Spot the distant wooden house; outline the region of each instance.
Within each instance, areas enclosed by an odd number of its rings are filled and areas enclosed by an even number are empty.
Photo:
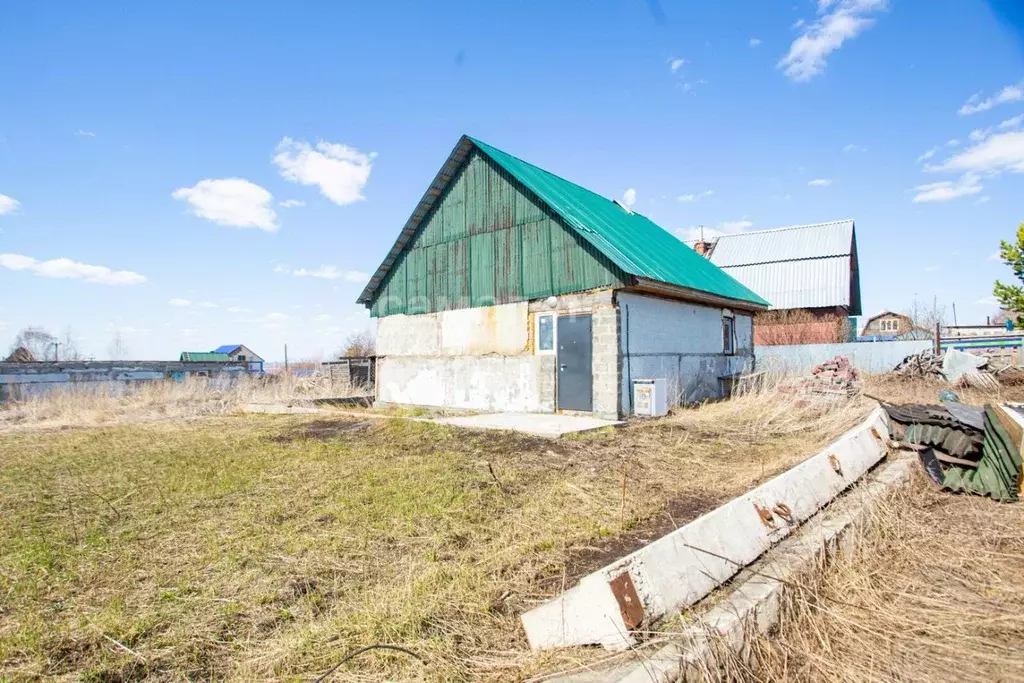
[[[917,331],[911,318],[908,316],[890,311],[884,311],[867,320],[859,336],[877,338],[906,338],[914,335]]]

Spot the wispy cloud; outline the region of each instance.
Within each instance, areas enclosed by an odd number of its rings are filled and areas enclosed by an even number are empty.
[[[1012,131],[993,135],[974,145],[967,147],[937,166],[928,170],[958,171],[985,174],[998,174],[1004,172],[1024,172],[1024,131]]]
[[[674,73],[678,72],[683,65],[687,63],[687,60],[683,58],[670,58],[668,61],[669,67],[671,72]]]
[[[866,147],[850,143],[844,146],[841,150],[845,153],[856,152],[866,152],[867,148]]]
[[[202,301],[197,304],[198,307],[210,309],[218,308],[219,307],[217,303],[210,301]]]
[[[88,282],[109,285],[133,285],[145,283],[148,279],[139,273],[125,270],[115,271],[107,267],[87,264],[64,258],[60,258],[41,261],[31,257],[18,254],[6,253],[0,255],[0,266],[15,271],[28,271],[43,277],[63,279],[78,279]]]
[[[745,232],[752,228],[754,223],[746,219],[741,220],[727,221],[722,222],[714,226],[694,226],[676,229],[674,232],[681,240],[688,241],[698,240],[703,236],[704,239],[714,239],[724,235]]]
[[[795,27],[802,31],[777,65],[792,81],[799,82],[807,81],[824,72],[827,65],[827,58],[847,41],[856,37],[876,21],[869,15],[887,9],[887,0],[837,0],[830,2],[818,2],[819,19],[811,24],[798,23]]]
[[[1001,130],[1009,130],[1019,128],[1024,122],[1024,114],[1021,114],[1006,120],[1005,120],[998,124],[997,128]]]
[[[926,272],[935,272],[939,270],[939,266],[929,266],[924,268],[925,273]]]
[[[834,182],[830,179],[822,178],[818,178],[812,180],[808,182],[808,185],[814,187],[825,187],[829,186]]]
[[[633,188],[629,188],[624,192],[623,197],[623,202],[627,207],[631,207],[636,203],[637,191]]]
[[[762,44],[762,40],[758,38],[754,37],[749,40],[749,46],[752,47],[757,47]]]
[[[930,159],[935,156],[938,151],[938,147],[933,147],[920,155],[917,159],[917,163],[921,163]]]
[[[986,111],[1002,104],[1024,100],[1024,80],[1015,84],[1006,86],[994,95],[983,99],[981,91],[972,95],[958,111],[958,115],[965,116]]]
[[[227,312],[235,314],[242,313],[248,313],[251,309],[243,307],[236,306],[232,306],[227,308]]]
[[[81,129],[75,130],[75,135],[81,137],[98,138],[97,134],[94,132]]]
[[[181,298],[173,298],[168,301],[168,305],[175,307],[188,307],[192,305],[191,301]]]
[[[19,201],[13,198],[3,194],[0,194],[0,215],[4,215],[16,211],[21,205]]]
[[[305,201],[293,199],[290,199],[279,202],[279,206],[285,208],[289,208],[302,207],[306,205]]]
[[[997,251],[992,253],[988,256],[988,260],[997,262],[1001,262],[1002,258],[1000,253],[1001,252]]]
[[[677,197],[677,201],[684,202],[694,202],[712,196],[715,192],[709,189],[702,192],[696,193],[689,193],[680,195]]]
[[[281,176],[287,180],[305,185],[315,185],[326,198],[339,205],[345,205],[363,200],[363,189],[369,178],[375,153],[367,154],[347,145],[320,141],[314,146],[304,141],[297,141],[285,136],[278,145],[272,162],[278,166]]]
[[[983,189],[979,182],[978,176],[967,172],[958,181],[944,181],[920,185],[914,188],[915,195],[912,200],[916,203],[931,202],[943,202],[980,193]]]
[[[986,196],[979,197],[974,203],[976,205],[982,205],[988,203],[991,199],[991,197],[986,195]]]
[[[993,307],[999,306],[999,301],[993,296],[987,296],[976,301],[975,304],[980,306]]]
[[[277,217],[271,206],[273,198],[270,192],[262,187],[242,178],[227,178],[223,179],[203,179],[191,188],[180,187],[171,194],[174,199],[186,201],[194,215],[210,220],[218,224],[243,228],[252,227],[271,232],[276,231],[279,227],[276,221]]]
[[[342,280],[360,283],[369,280],[369,274],[360,271],[350,270],[342,270],[332,265],[323,265],[318,268],[312,269],[302,268],[292,271],[292,275],[299,277],[310,277],[331,280]]]

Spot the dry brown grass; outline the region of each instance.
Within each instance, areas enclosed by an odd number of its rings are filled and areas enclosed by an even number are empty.
[[[863,380],[863,392],[896,404],[915,403],[935,404],[939,402],[939,393],[944,390],[953,390],[963,402],[973,405],[980,405],[1007,402],[1024,402],[1024,385],[1000,386],[994,390],[989,390],[971,387],[962,388],[953,386],[941,380],[905,379],[895,375],[868,375]]]
[[[880,504],[859,531],[852,550],[833,559],[827,570],[806,577],[798,589],[791,590],[784,609],[780,634],[759,640],[754,647],[754,668],[734,667],[727,676],[734,680],[859,682],[888,681],[1024,681],[1024,507],[938,491],[921,476],[916,476],[914,483]]]
[[[240,410],[250,404],[284,404],[338,396],[339,392],[323,377],[299,377],[281,374],[262,377],[247,377],[230,389],[214,390],[206,378],[191,378],[182,382],[145,382],[128,395],[118,395],[95,390],[57,389],[40,397],[0,405],[0,431],[15,430],[96,426],[128,422],[138,422],[163,419],[189,419],[216,414],[225,414]]]
[[[400,653],[373,651],[342,667],[332,681],[511,681],[601,658],[594,649],[532,654],[522,634],[518,616],[584,574],[804,459],[863,416],[871,403],[862,400],[820,407],[795,405],[791,397],[768,393],[681,411],[669,418],[553,442],[506,433],[469,432],[430,423],[386,419],[353,426],[353,417],[220,415],[201,420],[163,420],[93,428],[0,433],[0,657],[0,678],[115,680],[305,680],[328,669],[352,648],[381,642],[408,646],[427,660],[426,666]]]

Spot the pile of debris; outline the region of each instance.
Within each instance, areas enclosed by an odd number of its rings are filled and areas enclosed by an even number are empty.
[[[943,401],[941,405],[910,404],[906,405],[882,404],[889,416],[891,437],[905,447],[918,452],[924,470],[933,481],[947,490],[987,496],[1002,502],[1016,501],[1019,496],[1022,458],[1017,439],[1013,435],[1020,431],[1016,422],[1007,412],[1015,408],[1000,406],[971,407],[955,401]]]
[[[783,391],[804,396],[818,396],[830,398],[849,398],[858,394],[860,390],[860,380],[858,371],[852,366],[848,358],[844,356],[837,356],[813,368],[809,376],[799,378],[779,387]]]
[[[921,378],[942,380],[960,386],[971,386],[984,389],[996,389],[999,384],[994,374],[985,371],[989,359],[954,349],[938,352],[928,350],[907,356],[893,369],[893,373],[905,378]]]

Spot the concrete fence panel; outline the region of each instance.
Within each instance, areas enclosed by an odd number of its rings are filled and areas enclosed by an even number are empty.
[[[933,348],[933,342],[928,340],[898,341],[774,346],[754,346],[755,370],[777,374],[801,374],[809,372],[813,367],[838,355],[848,357],[855,368],[866,373],[881,373],[890,371],[906,356]]]

